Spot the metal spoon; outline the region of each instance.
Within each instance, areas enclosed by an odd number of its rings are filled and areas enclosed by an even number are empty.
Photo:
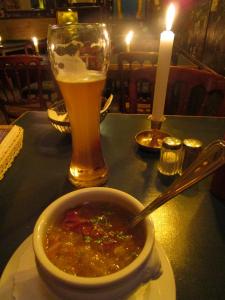
[[[225,141],[221,140],[215,140],[202,150],[202,151],[197,158],[183,173],[178,179],[174,181],[172,185],[164,192],[161,194],[132,219],[129,227],[131,228],[135,226],[147,216],[159,207],[174,197],[182,192],[186,189],[198,182],[209,175],[225,163]]]

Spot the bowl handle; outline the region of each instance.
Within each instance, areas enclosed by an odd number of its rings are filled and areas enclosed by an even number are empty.
[[[162,270],[161,263],[158,252],[156,246],[154,241],[154,243],[152,249],[147,265],[142,281],[144,283],[148,282],[150,280],[154,280],[158,278],[162,275]]]

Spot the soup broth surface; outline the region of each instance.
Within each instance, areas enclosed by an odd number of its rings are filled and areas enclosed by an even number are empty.
[[[48,227],[44,246],[47,256],[58,268],[70,274],[86,277],[93,277],[104,276],[116,272],[120,270],[132,262],[140,253],[143,247],[145,239],[144,229],[141,225],[137,226],[131,231],[127,232],[127,227],[131,218],[131,214],[125,210],[113,204],[99,203],[90,204],[90,203],[75,208],[66,212],[62,219]]]

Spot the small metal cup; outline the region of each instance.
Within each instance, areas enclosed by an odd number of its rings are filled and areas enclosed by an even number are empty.
[[[189,138],[190,139],[184,139],[183,142],[183,159],[182,164],[180,170],[180,174],[195,160],[201,151],[202,149],[202,143],[201,141],[197,139],[193,139]]]

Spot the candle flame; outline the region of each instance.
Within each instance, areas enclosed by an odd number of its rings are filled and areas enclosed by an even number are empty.
[[[129,31],[125,38],[125,42],[128,46],[130,44],[133,37],[134,32],[133,31]]]
[[[38,41],[37,37],[32,37],[32,39],[34,46],[37,46],[38,45]]]
[[[167,31],[171,30],[175,16],[175,5],[172,3],[171,3],[168,8],[167,10],[166,17],[166,29]]]

